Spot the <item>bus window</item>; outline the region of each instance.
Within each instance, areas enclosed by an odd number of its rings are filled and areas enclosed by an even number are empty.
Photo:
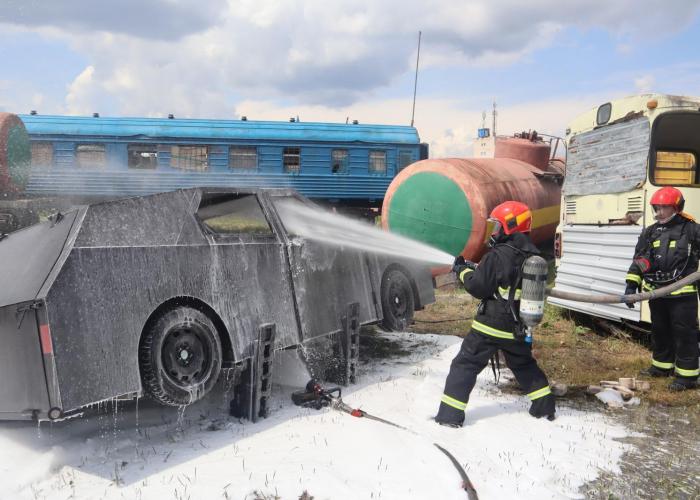
[[[657,151],[653,177],[654,184],[661,185],[676,185],[683,186],[696,185],[696,170],[697,164],[695,156],[691,153],[683,152],[679,152]]]
[[[76,146],[76,165],[81,168],[90,167],[104,167],[106,163],[106,152],[104,144],[81,144]]]
[[[32,167],[51,167],[53,164],[53,144],[49,142],[31,142],[31,163]]]
[[[369,173],[374,174],[386,174],[386,151],[370,151],[369,156]]]
[[[331,169],[332,173],[337,174],[347,173],[348,157],[348,151],[344,149],[333,149],[331,156]]]
[[[612,124],[572,135],[569,140],[567,158],[566,175],[562,191],[566,196],[617,193],[631,190],[646,179],[646,170],[650,139],[650,129],[649,120],[645,117],[637,117],[631,120]]]
[[[208,146],[172,146],[171,151],[171,158],[170,165],[172,167],[184,170],[203,171],[208,168]]]
[[[139,169],[155,169],[157,166],[157,147],[153,145],[132,144],[127,146],[128,154],[128,168]]]
[[[300,173],[300,147],[285,147],[283,151],[283,168],[284,172],[289,173]]]

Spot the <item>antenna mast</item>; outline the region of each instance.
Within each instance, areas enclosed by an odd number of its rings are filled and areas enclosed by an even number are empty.
[[[493,113],[492,111],[493,117],[493,128],[492,126],[493,132],[493,137],[496,137],[496,127],[497,115],[496,102],[494,99],[493,104]]]
[[[422,32],[419,30],[418,45],[415,74],[414,85],[414,89],[413,100],[411,120],[411,128],[414,124],[415,106],[416,98],[417,84],[419,64],[420,51],[421,39]]]

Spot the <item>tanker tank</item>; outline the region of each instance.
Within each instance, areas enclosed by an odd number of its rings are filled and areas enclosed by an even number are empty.
[[[386,193],[382,210],[382,225],[384,229],[424,242],[453,255],[460,255],[477,262],[486,250],[487,218],[494,207],[507,200],[516,200],[527,204],[532,211],[532,239],[536,244],[552,239],[559,220],[561,185],[565,164],[559,159],[550,160],[551,145],[528,133],[521,136],[492,138],[490,148],[492,158],[455,158],[422,160],[407,167],[393,180]]]
[[[10,193],[15,193],[23,190],[27,182],[30,169],[31,157],[31,152],[29,136],[21,119],[16,115],[8,113],[0,112],[0,193],[5,196]]]

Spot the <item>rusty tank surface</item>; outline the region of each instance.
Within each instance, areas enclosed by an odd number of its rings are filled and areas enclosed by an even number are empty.
[[[16,115],[8,113],[0,112],[0,193],[14,193],[22,190],[26,184],[29,172],[31,159],[31,151],[29,137],[24,125],[20,118]]]
[[[516,200],[526,203],[533,212],[532,239],[537,243],[552,239],[559,220],[561,186],[564,170],[564,161],[550,158],[552,145],[539,139],[536,134],[524,133],[514,137],[497,137],[492,148],[494,158],[462,158],[430,159],[417,162],[404,169],[390,185],[385,196],[382,212],[382,226],[386,229],[429,244],[453,255],[462,255],[469,260],[478,261],[486,250],[487,226],[488,215],[495,206],[507,200]]]

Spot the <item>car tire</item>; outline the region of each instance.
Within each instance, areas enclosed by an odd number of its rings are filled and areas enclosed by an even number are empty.
[[[170,406],[188,405],[204,397],[216,383],[221,371],[222,361],[222,348],[217,330],[212,321],[206,314],[194,308],[182,306],[167,311],[158,317],[145,331],[139,346],[139,364],[144,392],[162,404]]]
[[[388,331],[403,331],[412,323],[414,311],[414,300],[413,291],[408,277],[401,271],[397,269],[393,269],[386,272],[382,280],[381,289],[381,302],[383,315],[383,319],[381,324],[382,328]]]

